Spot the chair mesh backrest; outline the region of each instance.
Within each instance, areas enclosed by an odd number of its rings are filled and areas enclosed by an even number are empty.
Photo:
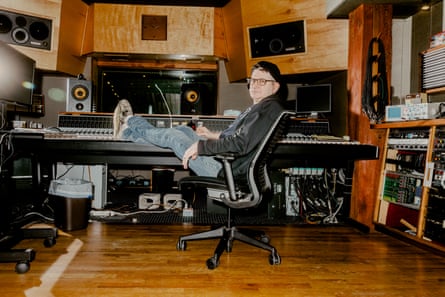
[[[283,111],[272,125],[263,141],[259,146],[256,153],[251,162],[248,172],[248,182],[252,196],[253,195],[252,199],[257,206],[261,202],[262,194],[272,189],[268,171],[268,167],[277,142],[282,139],[288,122],[288,118],[294,114],[289,111]]]

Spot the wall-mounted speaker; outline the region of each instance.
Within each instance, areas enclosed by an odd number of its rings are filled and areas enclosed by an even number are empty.
[[[80,79],[68,78],[67,81],[67,100],[66,111],[75,112],[91,112],[92,102],[92,82],[87,80]]]
[[[249,37],[251,57],[254,58],[261,57],[282,55],[305,52],[306,51],[305,42],[305,22],[302,20],[292,22],[259,27],[255,27],[249,28]]]
[[[195,114],[200,115],[213,115],[216,113],[215,102],[215,98],[212,98],[207,86],[204,84],[183,84],[181,87],[181,114],[186,115],[191,115]]]
[[[7,43],[12,44],[36,48],[50,50],[51,48],[52,20],[21,14],[0,10],[0,40]]]

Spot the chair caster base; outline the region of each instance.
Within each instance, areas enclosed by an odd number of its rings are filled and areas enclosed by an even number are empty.
[[[207,268],[210,270],[212,270],[218,267],[219,265],[219,258],[218,260],[216,256],[209,258],[206,262]]]
[[[267,235],[261,235],[259,239],[261,242],[268,244],[270,243],[270,237]]]
[[[277,265],[281,264],[281,258],[277,252],[275,251],[273,251],[269,256],[269,264],[272,265]]]
[[[178,240],[177,245],[176,247],[178,251],[185,251],[187,247],[187,245],[186,241],[180,240]]]

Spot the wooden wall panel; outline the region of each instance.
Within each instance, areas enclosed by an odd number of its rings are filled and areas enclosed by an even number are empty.
[[[225,62],[225,66],[229,80],[236,81],[246,78],[246,62],[244,36],[244,29],[241,5],[241,0],[232,0],[222,8],[223,16],[224,28],[227,52],[227,58]]]
[[[84,72],[86,57],[81,55],[81,48],[85,29],[88,10],[88,6],[80,0],[74,0],[66,1],[66,0],[62,2],[61,14],[59,44],[56,69],[62,72],[76,75]]]
[[[209,7],[152,6],[148,5],[130,5],[108,4],[95,3],[94,6],[94,18],[93,29],[94,31],[92,51],[99,53],[153,54],[182,55],[215,55],[215,8]],[[167,40],[142,40],[142,15],[167,15]],[[218,46],[218,54],[222,51]],[[222,39],[218,34],[218,40]]]
[[[214,49],[213,54],[218,57],[225,58],[227,57],[227,48],[225,39],[226,39],[224,27],[223,13],[222,8],[215,8],[214,11],[214,33],[213,31],[214,37],[213,36],[214,44]]]
[[[362,113],[362,94],[366,71],[366,67],[368,52],[368,47],[372,38],[379,36],[383,41],[385,47],[388,84],[390,86],[391,53],[392,35],[392,5],[362,5],[349,14],[349,48],[354,50],[350,52],[348,65],[348,71],[349,115],[348,122],[349,134],[352,139],[356,139],[363,143],[373,144],[379,146],[381,152],[383,151],[384,137],[384,130],[371,129],[369,120],[366,115]],[[381,170],[381,165],[379,160],[374,160],[370,161],[361,161],[355,162],[355,168],[353,178],[352,196],[350,217],[356,221],[371,228],[373,221],[374,208],[379,189],[379,181]]]
[[[288,0],[284,1],[266,0],[261,1],[245,0],[238,0],[240,6],[233,5],[233,9],[229,12],[230,2],[225,9],[225,18],[231,14],[239,14],[241,11],[243,36],[242,35],[243,51],[239,50],[238,55],[244,55],[246,58],[244,72],[236,78],[240,76],[246,76],[253,64],[260,60],[268,60],[272,62],[277,63],[284,74],[295,74],[328,71],[343,70],[347,69],[348,45],[348,20],[327,20],[326,15],[325,0],[303,1],[296,1]],[[306,52],[286,55],[258,58],[251,59],[248,31],[248,27],[266,26],[281,23],[291,22],[296,20],[305,20],[306,24]],[[239,30],[239,22],[230,27],[230,22],[226,30],[235,31]],[[231,64],[231,59],[235,54],[229,55],[228,64]]]

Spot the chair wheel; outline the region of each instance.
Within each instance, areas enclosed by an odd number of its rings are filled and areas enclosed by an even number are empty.
[[[261,235],[260,237],[260,241],[264,243],[269,244],[270,242],[270,238],[269,236],[264,234],[265,235]]]
[[[180,240],[178,240],[176,248],[177,248],[177,250],[185,251],[187,246],[187,245],[186,241]]]
[[[274,252],[272,252],[269,256],[269,261],[270,265],[279,265],[281,263],[281,259],[279,255],[275,250]]]
[[[43,243],[45,247],[49,247],[47,248],[54,246],[56,243],[56,239],[52,237],[44,239]]]
[[[206,266],[207,264],[208,269],[212,270],[219,266],[219,261],[216,257],[213,257],[209,258],[206,262]]]
[[[30,268],[30,263],[28,261],[24,261],[22,262],[17,262],[15,268],[16,273],[21,274],[28,272]]]

